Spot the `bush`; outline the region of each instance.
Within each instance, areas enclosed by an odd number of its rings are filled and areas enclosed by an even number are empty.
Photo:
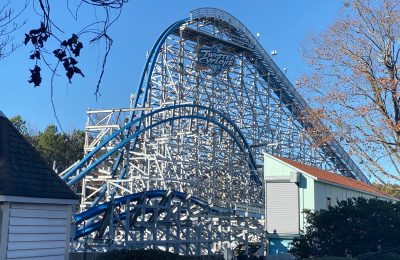
[[[171,260],[180,259],[180,256],[176,254],[158,250],[116,250],[114,251],[108,252],[103,254],[99,259],[102,260],[160,260],[158,259],[167,260]]]
[[[371,252],[357,256],[357,260],[373,260],[377,259],[394,260],[399,260],[400,258],[400,247],[398,247],[392,249],[380,252]]]
[[[375,199],[367,199],[360,197],[338,202],[338,206],[330,207],[326,210],[320,210],[314,212],[306,211],[308,225],[306,229],[306,233],[293,241],[290,253],[302,259],[311,257],[334,256],[346,257],[351,256],[355,256],[369,252],[385,251],[398,246],[398,241],[400,241],[400,233],[395,231],[400,229],[400,203],[397,203]]]
[[[176,260],[174,259],[181,260],[224,260],[223,256],[219,255],[214,255],[192,256],[183,256],[176,254],[159,250],[130,250],[126,249],[124,250],[117,250],[105,253],[101,255],[98,259],[101,260],[161,260]]]

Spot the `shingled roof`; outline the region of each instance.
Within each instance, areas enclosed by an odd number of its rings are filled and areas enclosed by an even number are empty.
[[[70,200],[77,200],[78,198],[75,194],[44,161],[40,155],[14,126],[4,115],[0,110],[0,195],[7,196],[13,196],[35,198],[65,199]]]
[[[397,200],[397,199],[385,193],[377,188],[373,186],[360,181],[356,180],[343,176],[333,173],[295,161],[285,158],[277,156],[272,156],[279,160],[299,170],[316,178],[317,180],[331,183],[361,191],[371,193],[380,196],[391,198]]]

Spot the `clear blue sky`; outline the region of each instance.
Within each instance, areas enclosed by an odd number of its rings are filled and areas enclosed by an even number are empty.
[[[189,15],[189,11],[201,7],[214,7],[223,9],[239,19],[254,33],[261,33],[260,42],[268,52],[275,48],[279,53],[274,59],[281,68],[287,67],[287,76],[293,82],[308,69],[302,60],[299,50],[309,32],[319,33],[335,20],[342,3],[338,0],[323,1],[315,0],[294,1],[290,0],[269,0],[249,1],[229,0],[208,1],[158,0],[148,1],[131,0],[125,7],[119,20],[113,25],[110,34],[114,42],[108,61],[101,91],[102,96],[97,100],[93,94],[95,90],[100,62],[99,58],[99,47],[85,45],[80,60],[81,67],[87,77],[74,76],[73,84],[68,84],[64,74],[55,81],[55,101],[59,117],[64,130],[70,130],[74,128],[84,129],[87,108],[99,109],[129,107],[129,93],[135,93],[145,60],[145,51],[150,49],[160,33],[170,24]],[[42,131],[48,124],[55,123],[50,101],[50,77],[44,74],[42,85],[36,89],[28,82],[29,70],[34,64],[28,58],[31,48],[22,46],[11,56],[0,61],[1,88],[0,97],[0,109],[9,117],[19,114],[37,129]],[[65,39],[87,22],[95,20],[94,9],[81,9],[79,22],[74,22],[67,10],[65,1],[52,1],[53,20],[66,31]],[[25,32],[39,24],[39,19],[30,6],[23,16],[28,20],[28,24],[15,34],[16,40],[22,42]]]

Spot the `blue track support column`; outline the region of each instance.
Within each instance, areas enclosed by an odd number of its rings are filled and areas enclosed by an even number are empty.
[[[197,226],[196,224],[195,230],[196,240],[199,241],[195,243],[196,249],[195,248],[196,254],[196,255],[200,255],[201,253],[201,245],[202,247],[200,240],[201,242],[201,226],[199,223]]]
[[[145,246],[145,224],[146,226],[145,219],[145,205],[141,205],[141,220],[139,230],[140,228],[140,236],[141,248],[144,248]]]
[[[248,255],[249,251],[248,252],[249,247],[248,238],[248,234],[249,233],[245,232],[245,255]]]
[[[158,220],[159,210],[161,210],[157,207],[158,208],[153,209],[153,215],[154,217],[151,223],[150,224],[151,235],[153,243],[152,244],[152,248],[155,249],[156,249],[157,245],[157,232],[156,225]]]
[[[174,253],[179,254],[180,254],[180,242],[181,230],[180,221],[179,221],[181,218],[181,206],[182,205],[178,204],[177,218],[176,225],[176,240],[174,246]]]
[[[167,224],[166,229],[165,227],[166,237],[166,251],[169,252],[170,252],[170,236],[171,228],[170,224]]]
[[[213,213],[212,211],[212,207],[209,207],[209,212],[207,222],[208,220],[207,235],[208,240],[207,245],[207,250],[208,254],[212,254],[212,230],[213,232],[212,224],[212,217],[211,217]]]
[[[130,199],[128,197],[125,205],[127,214],[125,219],[125,223],[126,227],[128,230],[130,229],[130,225],[131,211]],[[126,245],[129,241],[129,237],[130,237],[129,231],[125,231],[125,243]]]
[[[188,212],[184,212],[187,214],[187,218],[185,222],[185,227],[186,231],[185,238],[186,241],[190,241],[193,239],[191,235],[191,232],[194,231],[190,228],[191,224],[192,212],[189,210],[186,211]],[[191,251],[189,243],[186,243],[186,251],[189,253]],[[190,203],[187,199],[185,205],[187,209],[190,209]],[[186,200],[186,197],[185,198]]]
[[[111,247],[113,247],[113,242],[115,237],[114,230],[114,195],[111,195],[110,205],[111,203],[111,205],[109,222],[109,235],[111,243]]]

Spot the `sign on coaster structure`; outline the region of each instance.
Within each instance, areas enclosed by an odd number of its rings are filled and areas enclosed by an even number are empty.
[[[198,57],[197,60],[197,68],[200,70],[205,70],[209,69],[208,73],[212,75],[218,74],[226,70],[231,67],[235,64],[235,55],[227,51],[225,46],[221,45],[213,45],[212,47],[204,46],[199,46],[196,48]]]

